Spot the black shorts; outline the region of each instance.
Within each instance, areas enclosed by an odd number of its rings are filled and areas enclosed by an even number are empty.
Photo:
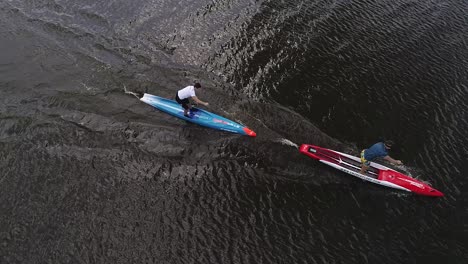
[[[190,103],[188,98],[186,98],[182,100],[179,98],[178,93],[176,93],[176,97],[175,98],[178,104],[181,104],[184,109],[189,109],[189,106],[188,106]]]

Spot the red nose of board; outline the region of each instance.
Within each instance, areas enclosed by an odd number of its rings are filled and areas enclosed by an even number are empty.
[[[246,134],[252,137],[256,137],[256,133],[248,128],[246,127],[244,127],[243,130]]]
[[[444,195],[443,193],[437,190],[431,188],[431,191],[427,194],[425,195],[436,197],[443,197]]]

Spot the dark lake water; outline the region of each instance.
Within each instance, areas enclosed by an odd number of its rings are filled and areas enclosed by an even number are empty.
[[[399,263],[468,263],[468,138],[468,1],[423,1],[367,1],[221,0],[217,1],[89,0],[2,0],[0,10],[0,263]],[[391,138],[397,143],[390,156],[403,160],[402,170],[443,192],[445,197],[433,199],[373,185],[325,166],[299,154],[296,146],[306,142],[356,155],[381,138]],[[168,98],[196,80],[205,87],[196,95],[211,104],[207,109],[244,124],[258,133],[255,139],[195,126],[153,109],[126,92],[143,91]]]

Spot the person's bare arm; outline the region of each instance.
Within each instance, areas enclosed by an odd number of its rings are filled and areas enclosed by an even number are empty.
[[[195,96],[192,96],[194,97],[191,97],[196,103],[201,104],[206,106],[209,104],[206,102],[204,102],[197,98],[199,97]]]
[[[391,163],[395,163],[394,164],[400,165],[402,164],[401,160],[396,160],[387,155],[388,156],[386,156],[383,158]]]

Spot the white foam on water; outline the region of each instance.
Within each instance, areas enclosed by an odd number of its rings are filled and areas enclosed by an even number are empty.
[[[295,143],[287,139],[283,138],[281,139],[275,140],[275,141],[280,143],[284,145],[287,145],[298,148],[300,147]]]
[[[124,86],[124,91],[126,94],[130,94],[135,96],[136,98],[141,99],[137,96],[139,95],[134,92],[130,91],[127,90],[125,84]]]

